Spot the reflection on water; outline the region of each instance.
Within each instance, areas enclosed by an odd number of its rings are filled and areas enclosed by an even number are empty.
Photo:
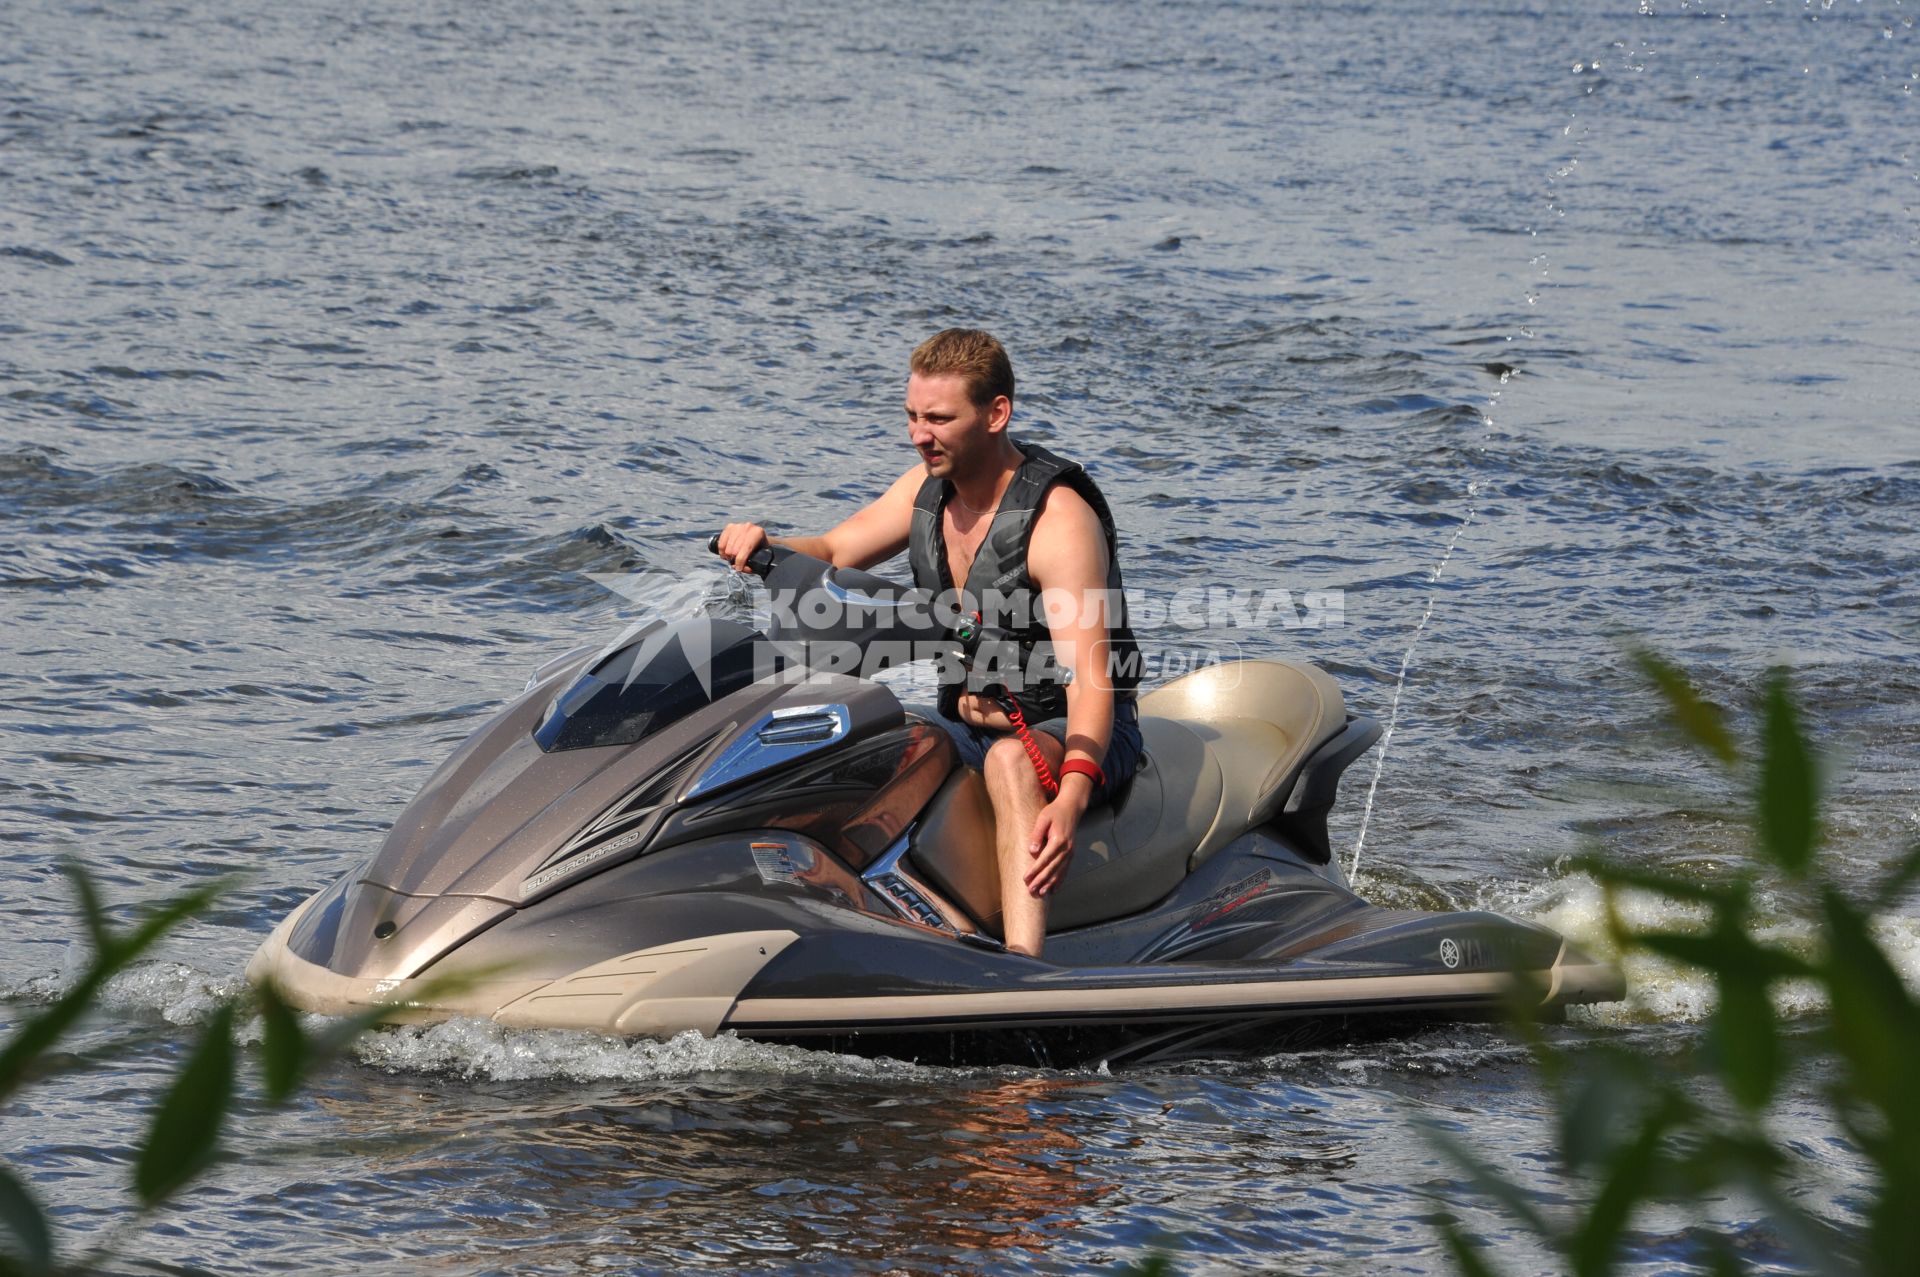
[[[941,1086],[892,1080],[882,1087],[838,1086],[792,1074],[777,1085],[750,1072],[708,1073],[682,1081],[606,1083],[553,1094],[550,1086],[478,1083],[455,1095],[414,1091],[409,1077],[387,1080],[350,1072],[335,1076],[315,1104],[328,1132],[315,1151],[355,1159],[359,1174],[333,1188],[334,1200],[364,1206],[401,1192],[445,1201],[470,1233],[467,1246],[485,1251],[538,1246],[546,1263],[569,1250],[551,1248],[542,1221],[559,1211],[596,1219],[665,1265],[720,1253],[894,1257],[929,1271],[976,1249],[1017,1247],[1043,1257],[1075,1223],[1117,1191],[1117,1183],[1075,1131],[1090,1116],[1080,1096],[1096,1101],[1116,1084],[1091,1078],[959,1074]]]
[[[1050,1233],[1057,1233],[1116,1186],[1102,1182],[1087,1161],[1083,1144],[1074,1136],[1067,1112],[1048,1107],[1056,1092],[1088,1084],[1027,1078],[1009,1080],[968,1093],[966,1108],[957,1114],[945,1135],[950,1150],[945,1161],[961,1173],[948,1187],[952,1209],[946,1221],[948,1240],[962,1246],[1015,1246],[1045,1254]]]

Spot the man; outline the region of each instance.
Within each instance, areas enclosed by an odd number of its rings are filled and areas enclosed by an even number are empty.
[[[977,330],[947,329],[923,342],[912,354],[906,401],[909,436],[921,459],[876,500],[822,536],[770,538],[776,543],[842,567],[868,568],[908,548],[917,586],[939,596],[959,587],[962,608],[1018,655],[1011,678],[1001,670],[942,688],[941,716],[965,763],[981,769],[995,810],[1004,936],[1009,949],[1039,957],[1045,940],[1045,899],[1065,874],[1077,827],[1088,806],[1111,797],[1138,765],[1141,747],[1135,696],[1137,649],[1125,622],[1111,513],[1084,470],[1036,446],[1018,444],[1006,433],[1013,413],[1014,379],[1010,360],[998,340]],[[721,532],[717,551],[738,569],[769,539],[759,524],[734,523]],[[1015,709],[1058,792],[1050,795],[1008,708]],[[1053,677],[1019,677],[1049,667]]]

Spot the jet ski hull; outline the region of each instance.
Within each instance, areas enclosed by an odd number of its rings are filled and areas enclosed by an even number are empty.
[[[1378,725],[1348,712],[1334,680],[1304,663],[1256,660],[1200,669],[1140,696],[1144,757],[1121,793],[1082,820],[1070,869],[1051,895],[1045,962],[1001,948],[993,811],[978,773],[959,768],[947,733],[905,709],[886,686],[794,657],[782,643],[818,634],[700,619],[640,627],[603,652],[556,660],[452,754],[398,818],[377,855],[293,911],[247,968],[306,1011],[347,1015],[385,1007],[399,1020],[473,1017],[509,1025],[652,1036],[725,1033],[935,1059],[1136,1060],[1195,1050],[1269,1049],[1315,1025],[1497,1016],[1518,1003],[1539,1012],[1621,996],[1619,979],[1545,928],[1490,913],[1388,910],[1357,897],[1331,854],[1326,822],[1342,771],[1380,736]],[[917,634],[910,600],[885,601],[886,583],[783,552],[767,570],[770,590],[825,590],[828,602],[855,600],[872,633]],[[775,606],[774,617],[809,617],[810,608]]]
[[[1548,930],[1494,914],[1388,910],[1367,904],[1273,836],[1250,836],[1223,852],[1163,903],[1122,927],[1086,927],[1049,941],[1065,964],[1027,958],[897,914],[880,894],[849,872],[820,873],[830,854],[787,831],[768,830],[683,844],[608,870],[591,898],[561,895],[510,911],[412,976],[332,970],[313,947],[327,932],[308,915],[317,908],[352,912],[355,893],[379,890],[364,882],[318,894],[283,922],[249,965],[249,979],[272,982],[299,1008],[335,1016],[391,1006],[398,1021],[479,1018],[513,1026],[666,1037],[689,1031],[921,1059],[1074,1063],[1267,1050],[1337,1027],[1500,1017],[1519,1003],[1550,1015],[1567,1004],[1620,997],[1619,978]],[[1138,961],[1157,952],[1181,954],[1173,960]]]

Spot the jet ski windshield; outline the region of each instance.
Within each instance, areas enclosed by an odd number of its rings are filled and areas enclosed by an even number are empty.
[[[543,752],[634,744],[774,670],[774,653],[766,637],[738,623],[703,618],[679,623],[655,623],[584,671],[558,696],[533,735]]]

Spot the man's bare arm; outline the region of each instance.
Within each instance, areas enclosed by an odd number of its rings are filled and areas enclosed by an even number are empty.
[[[1067,689],[1067,728],[1063,766],[1081,758],[1098,766],[1105,756],[1113,728],[1114,696],[1106,664],[1110,639],[1104,606],[1107,559],[1104,531],[1090,506],[1074,491],[1057,486],[1049,491],[1036,522],[1028,556],[1029,571],[1041,591],[1056,660],[1074,672]],[[1073,851],[1078,822],[1091,801],[1094,783],[1082,771],[1061,774],[1056,798],[1039,812],[1029,837],[1030,863],[1023,876],[1025,888],[1036,897],[1048,896],[1062,879]]]
[[[897,479],[884,494],[825,534],[808,537],[768,537],[761,525],[750,523],[729,524],[720,535],[719,553],[743,571],[748,557],[768,542],[844,567],[868,568],[888,559],[906,547],[911,531],[914,500],[925,477],[924,467],[917,464]]]
[[[1066,758],[1082,757],[1098,766],[1105,755],[1112,733],[1114,698],[1108,666],[1110,635],[1106,603],[1107,554],[1104,530],[1091,506],[1076,491],[1058,484],[1048,492],[1036,521],[1029,549],[1030,573],[1040,590],[1056,660],[1073,672],[1068,688]],[[1088,795],[1092,787],[1083,775],[1067,779],[1087,785]]]

